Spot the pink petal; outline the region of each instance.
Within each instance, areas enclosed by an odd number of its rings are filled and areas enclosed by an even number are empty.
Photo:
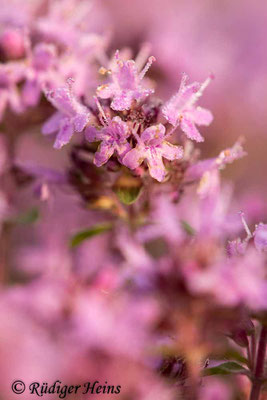
[[[122,161],[123,165],[131,169],[136,169],[142,163],[144,159],[144,154],[137,148],[133,148],[135,149],[130,150],[124,157]]]
[[[120,60],[118,60],[117,65],[117,71],[113,73],[113,78],[115,83],[123,90],[133,90],[136,88],[138,73],[137,69],[133,60],[129,60],[125,62]]]
[[[198,142],[203,142],[204,140],[204,139],[199,132],[196,127],[194,123],[189,119],[185,117],[183,118],[182,119],[180,125],[182,130],[187,136],[189,139],[194,140]]]
[[[107,85],[102,85],[98,87],[96,92],[98,97],[102,98],[103,99],[107,99],[112,97],[114,93],[114,89],[115,89],[113,84],[105,84]]]
[[[94,162],[97,167],[99,167],[106,163],[113,154],[114,152],[114,147],[111,145],[104,142],[102,142],[99,147],[97,152],[95,154]]]
[[[45,135],[49,135],[57,131],[60,127],[60,122],[61,122],[63,117],[61,113],[60,112],[56,112],[46,121],[42,127],[42,133]]]
[[[183,149],[181,146],[177,146],[165,141],[162,144],[162,156],[171,161],[175,160],[176,159],[181,159],[183,156]]]
[[[69,121],[65,120],[61,126],[61,127],[58,134],[57,135],[56,140],[54,144],[54,148],[59,149],[64,145],[66,145],[70,140],[74,132],[74,130],[72,124],[69,123]]]
[[[80,132],[84,129],[88,121],[88,115],[84,113],[85,114],[78,114],[73,118],[73,122],[75,130],[75,131]]]
[[[85,130],[85,138],[90,142],[94,142],[100,140],[99,136],[99,132],[96,128],[92,126],[88,126]]]
[[[111,108],[118,111],[121,111],[130,109],[133,99],[131,92],[121,91],[123,92],[121,92],[115,96],[114,96],[113,100],[111,104]]]
[[[191,111],[190,112],[190,116],[193,122],[199,125],[203,125],[208,126],[212,121],[213,120],[213,116],[211,112],[210,111],[206,109],[201,107],[198,107]]]
[[[166,173],[165,167],[163,163],[162,158],[161,156],[157,154],[155,157],[154,153],[152,157],[152,155],[147,157],[147,161],[149,169],[149,172],[152,178],[156,179],[157,181],[162,182],[165,177]]]
[[[125,155],[130,151],[131,151],[131,146],[127,141],[124,143],[120,144],[116,146],[116,150],[118,154],[120,162],[122,163],[122,161]]]

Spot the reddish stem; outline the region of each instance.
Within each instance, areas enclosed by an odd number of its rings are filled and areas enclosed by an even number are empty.
[[[264,365],[266,349],[267,337],[267,327],[263,326],[262,327],[261,332],[259,340],[257,356],[256,362],[253,379],[253,383],[251,392],[250,396],[250,400],[259,400],[261,391],[262,381],[264,370]]]

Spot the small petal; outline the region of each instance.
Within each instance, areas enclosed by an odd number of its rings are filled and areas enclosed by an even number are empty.
[[[64,121],[61,125],[60,129],[57,135],[56,140],[54,144],[54,148],[59,149],[63,146],[67,144],[70,140],[74,132],[74,130],[72,124],[70,124],[68,120],[64,120]]]
[[[113,94],[114,90],[114,86],[111,84],[105,84],[107,85],[102,85],[97,88],[96,92],[98,97],[102,99],[106,99],[110,98]]]
[[[121,111],[130,109],[131,105],[133,100],[132,93],[127,93],[126,91],[122,91],[119,95],[115,95],[111,104],[111,108],[118,111]]]
[[[114,152],[114,147],[111,145],[104,142],[102,142],[99,147],[97,152],[95,154],[94,162],[97,167],[99,167],[106,163],[113,154]]]
[[[130,144],[126,141],[123,143],[119,144],[116,146],[116,150],[118,155],[119,160],[122,164],[122,161],[125,155],[132,149]]]
[[[181,159],[183,156],[183,149],[181,146],[177,146],[165,141],[163,141],[162,146],[162,153],[161,153],[163,157],[171,161],[175,160],[176,159]]]
[[[142,163],[145,157],[143,153],[142,155],[142,151],[139,151],[138,148],[133,148],[135,149],[130,150],[124,157],[122,161],[123,165],[124,165],[130,169],[134,170],[135,169]]]
[[[60,126],[60,123],[63,117],[61,113],[60,112],[56,112],[46,121],[42,127],[42,133],[45,135],[49,135],[59,130]]]
[[[187,136],[189,139],[194,140],[198,142],[203,142],[204,140],[204,139],[199,132],[196,127],[194,123],[189,119],[185,117],[183,118],[182,119],[180,125],[182,130]]]
[[[147,157],[147,159],[149,170],[151,177],[155,179],[160,182],[162,182],[165,177],[166,173],[166,172],[161,156],[152,154],[154,155],[152,155]]]
[[[92,126],[88,126],[85,130],[85,138],[90,142],[95,142],[100,140],[99,137],[99,130]]]
[[[192,118],[192,121],[199,125],[202,125],[209,126],[213,119],[213,117],[212,113],[208,110],[204,108],[200,107],[198,107],[191,111],[190,114]]]
[[[75,131],[79,132],[83,132],[82,131],[85,127],[88,122],[88,115],[86,114],[78,114],[74,117],[73,117],[72,121],[74,125]]]

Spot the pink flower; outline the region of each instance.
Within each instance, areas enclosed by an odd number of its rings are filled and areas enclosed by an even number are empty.
[[[191,180],[195,180],[199,179],[207,173],[215,169],[223,169],[226,165],[247,155],[243,148],[241,138],[230,148],[228,148],[220,152],[220,154],[216,157],[200,161],[192,165],[187,169],[186,174],[186,178],[191,181]]]
[[[23,103],[27,106],[35,106],[39,102],[42,89],[42,86],[53,87],[53,83],[58,79],[55,69],[56,59],[56,50],[54,46],[50,44],[41,43],[41,44],[36,45],[32,52],[30,51],[29,61],[30,65],[26,70],[26,81],[22,89],[22,95]]]
[[[212,265],[204,271],[193,271],[188,276],[188,284],[192,291],[199,294],[210,293],[214,295],[218,302],[227,306],[236,306],[240,304],[244,304],[254,309],[261,309],[266,308],[267,304],[266,292],[267,288],[267,283],[265,279],[265,267],[263,257],[253,249],[249,249],[243,257],[232,257],[228,260],[222,259]]]
[[[178,92],[163,106],[163,115],[169,123],[176,127],[179,125],[188,138],[200,142],[204,141],[204,140],[195,125],[209,125],[212,121],[213,117],[210,111],[201,107],[196,107],[195,104],[202,95],[204,90],[211,81],[211,76],[202,84],[195,82],[189,85],[186,85],[187,75],[184,74]]]
[[[131,107],[132,102],[135,100],[139,101],[142,100],[154,92],[152,89],[147,89],[142,86],[142,79],[154,60],[154,57],[150,57],[147,64],[141,72],[138,71],[135,61],[131,60],[124,61],[119,58],[119,53],[118,50],[115,54],[115,63],[111,70],[112,82],[108,84],[99,86],[97,89],[97,94],[100,98],[105,99],[112,98],[111,108],[118,111],[127,110]]]
[[[131,148],[130,144],[127,141],[127,139],[130,135],[130,131],[126,123],[122,121],[120,117],[116,116],[111,120],[105,123],[105,126],[101,130],[97,130],[95,127],[91,126],[87,128],[85,133],[86,137],[89,142],[102,141],[95,155],[94,161],[95,165],[99,167],[106,163],[112,155],[116,152],[120,161],[123,157]]]
[[[78,101],[74,96],[71,89],[72,80],[68,80],[68,85],[46,93],[47,98],[54,106],[58,111],[50,117],[43,126],[42,131],[44,135],[49,135],[55,132],[58,132],[55,140],[54,147],[58,149],[69,142],[75,131],[77,132],[81,132],[89,122],[90,114],[89,110]]]
[[[138,142],[136,147],[128,152],[123,159],[123,164],[131,169],[136,169],[146,158],[148,165],[150,174],[152,177],[160,182],[165,178],[166,172],[162,159],[163,157],[171,161],[183,158],[183,150],[180,146],[176,146],[164,140],[165,132],[165,127],[161,124],[158,125],[152,126],[144,130],[140,137],[136,136]]]

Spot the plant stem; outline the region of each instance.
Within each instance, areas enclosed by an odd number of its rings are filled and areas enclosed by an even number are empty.
[[[259,400],[261,390],[263,374],[264,372],[264,365],[266,349],[267,337],[267,328],[266,326],[262,326],[258,345],[258,349],[256,362],[253,379],[253,383],[251,392],[250,396],[250,400]]]

